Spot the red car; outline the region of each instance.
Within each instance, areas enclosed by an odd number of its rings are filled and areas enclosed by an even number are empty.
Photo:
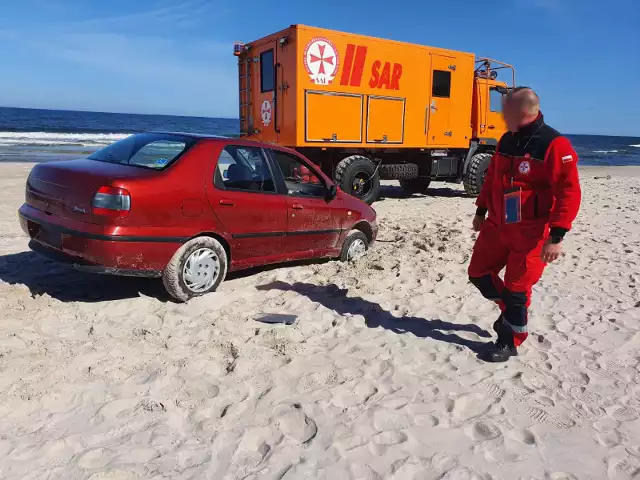
[[[30,246],[36,252],[86,271],[123,275],[161,277],[169,294],[181,301],[213,291],[220,285],[228,271],[293,260],[317,258],[339,258],[347,262],[362,256],[377,236],[376,213],[371,207],[339,190],[312,162],[294,151],[270,145],[227,138],[187,134],[150,132],[130,136],[94,153],[86,159],[37,164],[32,170],[26,182],[26,201],[19,211],[21,226],[31,239]]]

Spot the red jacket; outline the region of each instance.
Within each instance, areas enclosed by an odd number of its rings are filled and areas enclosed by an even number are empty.
[[[549,224],[552,235],[563,235],[569,230],[578,213],[581,201],[581,190],[577,165],[578,157],[569,140],[545,124],[541,114],[534,122],[522,128],[516,133],[508,132],[502,137],[488,169],[480,195],[477,200],[478,214],[483,215],[488,210],[490,218],[499,225],[504,223],[504,192],[513,186],[522,188],[521,209],[522,224],[539,223]]]

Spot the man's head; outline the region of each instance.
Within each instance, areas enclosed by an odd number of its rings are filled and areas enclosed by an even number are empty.
[[[518,131],[521,127],[534,121],[538,116],[540,112],[540,101],[538,96],[531,88],[525,87],[517,87],[509,92],[505,97],[503,101],[503,113],[504,119],[510,131],[514,132]]]

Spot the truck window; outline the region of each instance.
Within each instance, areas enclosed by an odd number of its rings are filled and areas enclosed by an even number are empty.
[[[260,71],[261,93],[270,92],[274,90],[274,53],[273,49],[262,52],[260,55]]]
[[[502,112],[502,105],[503,95],[495,88],[491,88],[490,93],[490,108],[491,112],[495,112],[500,113]]]
[[[433,77],[432,96],[442,98],[450,98],[451,90],[451,72],[449,71],[433,70]]]

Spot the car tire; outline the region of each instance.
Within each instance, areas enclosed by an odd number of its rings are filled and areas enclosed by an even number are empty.
[[[343,244],[341,252],[340,259],[343,262],[348,262],[355,261],[362,257],[367,251],[369,247],[369,241],[366,235],[362,232],[358,230],[352,230],[347,236]]]
[[[228,257],[226,251],[219,241],[211,237],[197,237],[187,242],[176,252],[163,272],[162,278],[165,289],[174,299],[180,302],[185,302],[194,297],[200,296],[215,291],[225,278],[228,270]]]
[[[409,196],[416,194],[426,194],[431,182],[431,178],[421,177],[408,180],[400,180],[400,185],[404,192]]]
[[[404,164],[391,164],[381,165],[379,169],[381,178],[389,180],[405,180],[416,179],[419,175],[419,165],[412,163],[406,163]]]
[[[355,155],[346,158],[339,162],[335,170],[334,178],[336,182],[344,192],[361,200],[368,204],[371,204],[378,199],[380,187],[380,179],[379,174],[371,160],[363,156]],[[367,188],[360,191],[356,188],[359,181],[364,181]]]
[[[492,158],[492,153],[478,153],[473,156],[469,164],[467,172],[464,178],[464,186],[465,190],[468,195],[476,197],[480,194],[485,177]]]

